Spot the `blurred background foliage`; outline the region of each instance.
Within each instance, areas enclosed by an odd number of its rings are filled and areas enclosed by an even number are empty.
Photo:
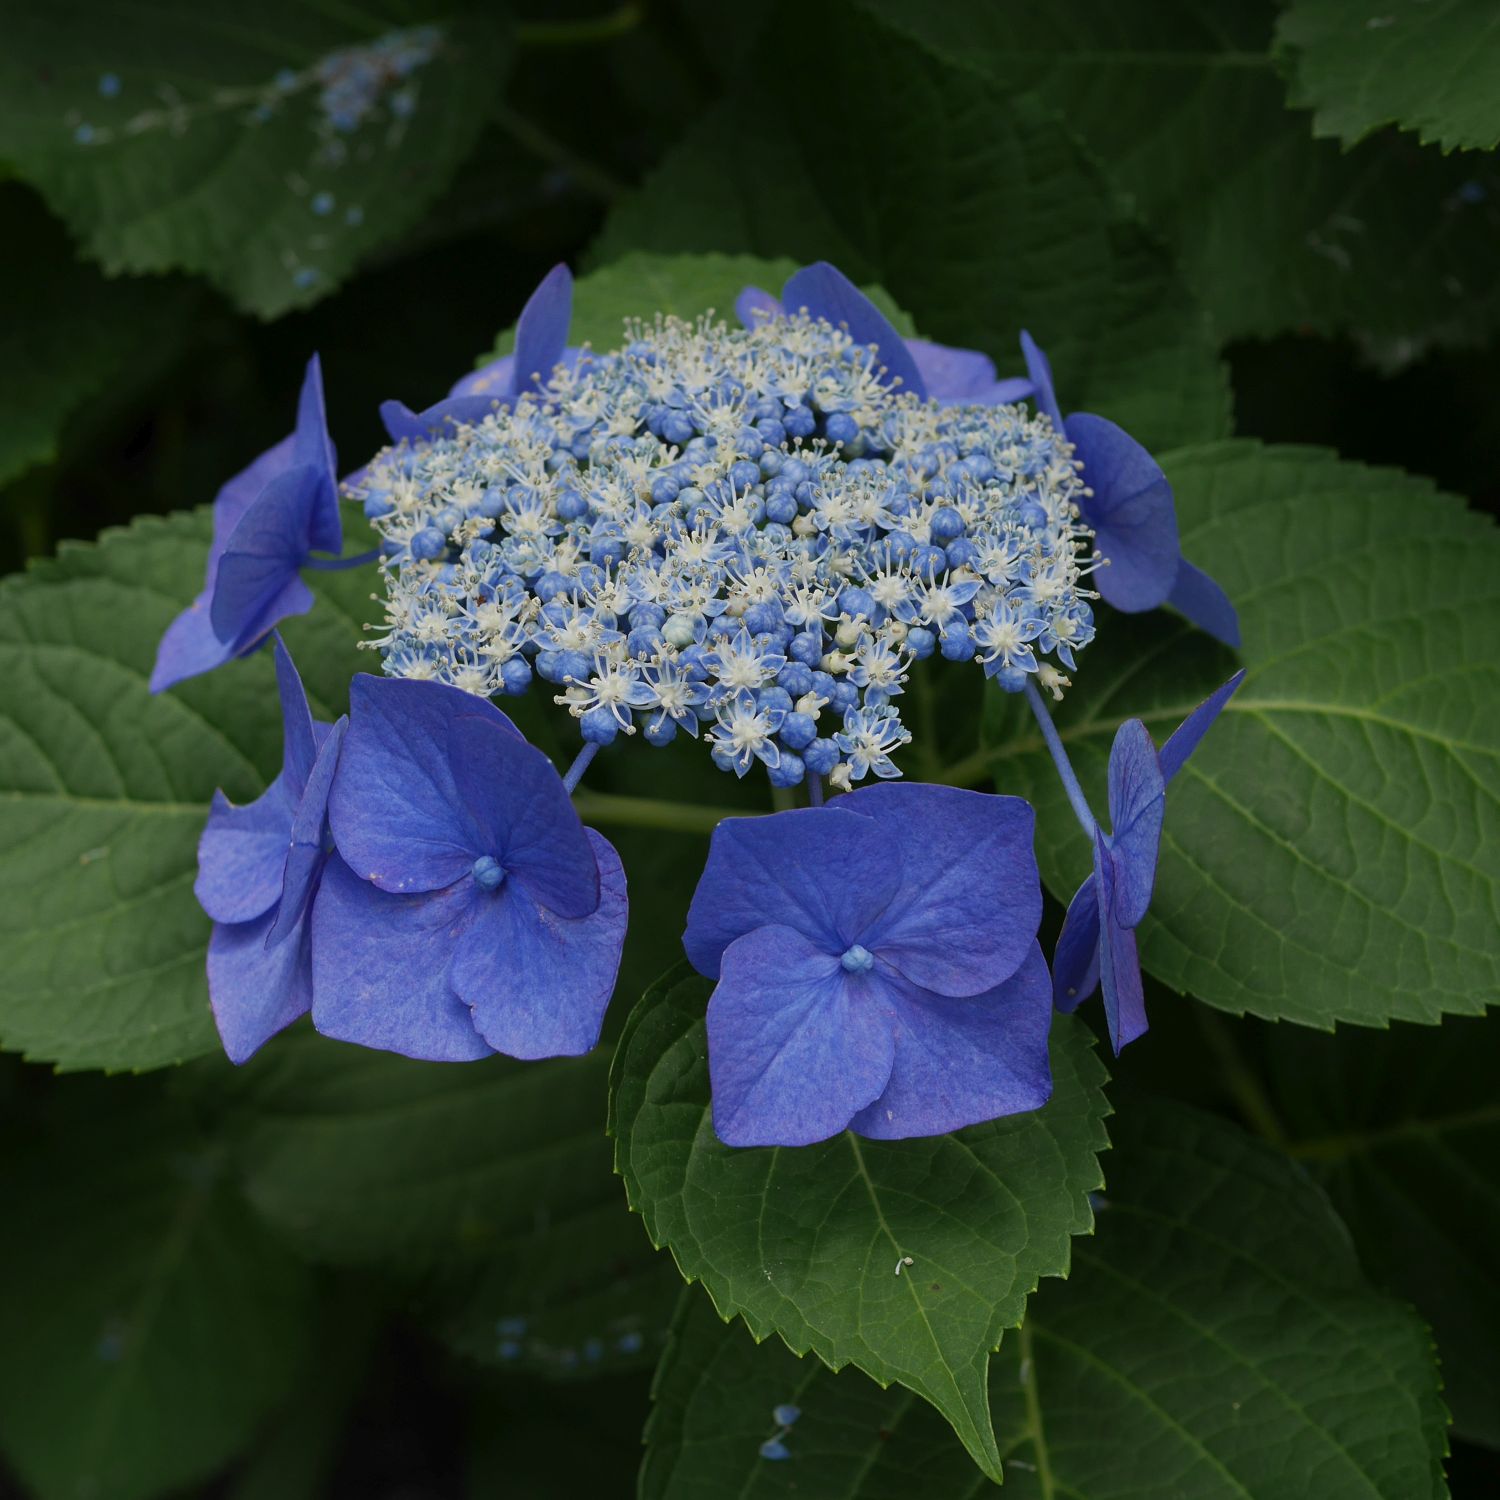
[[[560,259],[590,269],[635,249],[833,258],[888,289],[935,336],[984,347],[1010,372],[1014,326],[1081,303],[1094,321],[1061,317],[1072,362],[1165,443],[1227,435],[1315,445],[1429,477],[1493,514],[1500,508],[1500,188],[1485,111],[1460,107],[1418,121],[1339,104],[1346,69],[1388,77],[1389,54],[1348,57],[1333,0],[1048,0],[877,0],[441,3],[389,0],[138,5],[0,2],[0,569],[9,572],[135,517],[204,505],[224,479],[283,434],[308,352],[322,353],[332,430],[347,469],[381,444],[380,400],[433,401],[509,326],[540,274]],[[0,1055],[0,1443],[42,1498],[180,1493],[241,1499],[626,1494],[677,1278],[623,1213],[582,1232],[620,1236],[606,1276],[528,1244],[528,1168],[488,1159],[520,1120],[545,1138],[549,1104],[502,1064],[451,1097],[447,1074],[364,1056],[313,1065],[291,1044],[230,1079],[214,1059],[139,1078],[65,1076]],[[1328,1120],[1275,1093],[1280,1077],[1361,1074],[1362,1061],[1326,1037],[1161,1003],[1152,1037],[1115,1066],[1123,1086],[1169,1092],[1272,1133],[1334,1195],[1373,1277],[1457,1326],[1469,1302],[1424,1304],[1433,1244],[1389,1232],[1392,1193],[1421,1193],[1429,1167],[1407,1159],[1383,1176],[1325,1144],[1375,1106],[1327,1089]],[[113,1290],[97,1262],[176,1255],[192,1244],[195,1282],[164,1307],[168,1350],[109,1411],[71,1425],[86,1373],[47,1369],[54,1328],[22,1315],[37,1299],[107,1328]],[[636,912],[621,994],[632,996],[671,962],[702,844],[694,834],[620,833]],[[348,136],[375,149],[325,161],[328,83],[315,70],[341,48],[439,26],[434,55],[380,84],[381,121]],[[350,1187],[348,1161],[388,1164],[410,1141],[411,1119],[472,1153],[452,1168],[484,1179],[424,1206],[383,1180]],[[1478,1343],[1449,1471],[1455,1494],[1500,1489],[1494,1349]],[[601,1070],[572,1074],[591,1133],[571,1146],[581,1222],[612,1198]],[[1459,1021],[1409,1043],[1472,1062],[1484,1021]],[[1050,254],[1091,237],[1108,247],[1113,279]],[[171,1368],[207,1349],[230,1371],[183,1390]],[[749,795],[674,758],[705,801]],[[1474,1187],[1473,1227],[1493,1219],[1492,1185]],[[468,1235],[484,1253],[445,1260],[440,1248]],[[1493,1281],[1471,1266],[1476,1293],[1495,1316]],[[346,1195],[348,1219],[306,1209]],[[1494,57],[1474,61],[1500,93]],[[234,1310],[254,1282],[254,1319]],[[1415,26],[1419,6],[1383,7]]]

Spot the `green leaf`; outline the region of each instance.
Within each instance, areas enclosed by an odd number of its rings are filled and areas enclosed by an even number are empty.
[[[388,44],[394,32],[414,32],[411,8],[377,3],[373,12],[345,12],[283,0],[246,10],[225,0],[172,0],[143,14],[64,1],[11,16],[0,71],[7,108],[0,122],[0,154],[42,193],[108,271],[188,270],[202,273],[246,310],[268,317],[321,299],[378,246],[419,220],[474,142],[508,66],[508,33],[495,19],[438,20],[436,38],[402,75],[385,62],[357,63],[346,50]],[[363,74],[380,80],[353,129],[337,129],[320,101],[326,84],[348,95],[351,78]]]
[[[265,652],[153,697],[146,688],[158,640],[170,621],[201,586],[210,527],[207,511],[140,520],[94,544],[65,546],[58,557],[0,584],[0,672],[8,686],[0,712],[0,885],[6,897],[0,923],[0,961],[8,978],[0,1004],[0,1044],[67,1068],[149,1068],[218,1050],[203,973],[209,924],[192,895],[197,842],[215,786],[240,803],[256,796],[280,765],[280,724],[271,663]],[[302,670],[315,713],[330,720],[345,709],[350,675],[371,663],[355,646],[370,611],[368,572],[308,574],[319,602],[311,615],[286,622],[285,637]]]
[[[1261,337],[1289,330],[1360,331],[1410,359],[1414,343],[1432,337],[1473,344],[1500,319],[1500,267],[1491,206],[1500,182],[1492,162],[1444,158],[1397,137],[1370,140],[1352,152],[1312,138],[1308,117],[1286,109],[1285,90],[1271,54],[1272,7],[1205,0],[1064,0],[1023,8],[946,0],[910,5],[888,0],[860,1],[915,49],[980,72],[1003,97],[1033,92],[1077,131],[1116,189],[1130,194],[1148,227],[1166,242],[1223,338]],[[1096,405],[1075,393],[1071,371],[1060,382],[1066,408]],[[987,267],[992,275],[1010,264],[1008,250]],[[1475,67],[1476,87],[1487,81],[1482,67]],[[1362,14],[1391,14],[1389,4]]]
[[[344,1046],[301,1028],[256,1057],[230,1084],[238,1162],[250,1202],[287,1242],[315,1261],[398,1270],[411,1279],[424,1317],[455,1351],[480,1362],[563,1378],[649,1367],[659,1351],[678,1281],[641,1234],[613,1172],[604,1125],[608,1055],[524,1063],[499,1056],[459,1068]]]
[[[1155,898],[1141,932],[1143,964],[1166,983],[1224,1010],[1330,1028],[1337,1020],[1369,1025],[1477,1012],[1500,992],[1500,956],[1494,942],[1500,860],[1500,675],[1491,644],[1500,634],[1500,551],[1494,526],[1422,479],[1339,461],[1323,452],[1238,442],[1167,454],[1185,554],[1216,577],[1240,610],[1248,679],[1170,791]],[[1138,716],[1160,744],[1194,705],[1234,670],[1234,658],[1170,615],[1126,618],[1106,612],[1055,721],[1094,806],[1102,811],[1108,750],[1118,724]],[[1089,856],[1026,706],[994,694],[990,756],[999,790],[1029,797],[1038,807],[1038,856],[1049,889],[1066,901],[1089,869]]]
[[[1493,1354],[1500,1345],[1500,1290],[1494,1277],[1492,1249],[1500,1240],[1500,1106],[1494,1098],[1493,1067],[1500,1016],[1452,1019],[1435,1029],[1398,1026],[1383,1034],[1342,1032],[1328,1037],[1275,1027],[1265,1039],[1269,1093],[1292,1153],[1326,1189],[1354,1236],[1362,1263],[1374,1278],[1417,1306],[1434,1327],[1443,1369],[1444,1393],[1458,1436],[1500,1448],[1500,1374]]]
[[[1323,1196],[1278,1154],[1206,1115],[1136,1098],[1115,1125],[1109,1187],[1093,1238],[1078,1242],[1071,1279],[1045,1285],[1028,1303],[1026,1324],[997,1360],[990,1396],[1010,1500],[1157,1500],[1168,1493],[1205,1500],[1267,1500],[1315,1492],[1321,1500],[1414,1500],[1442,1494],[1443,1416],[1432,1352],[1420,1321],[1363,1282],[1342,1226]],[[837,1374],[770,1341],[757,1347],[737,1329],[721,1327],[706,1299],[688,1291],[656,1382],[640,1491],[642,1500],[713,1500],[714,1496],[838,1495],[847,1500],[886,1500],[917,1493],[965,1498],[991,1492],[931,1411],[902,1391],[882,1391],[852,1370]],[[777,1431],[771,1408],[794,1403],[802,1412],[784,1440],[791,1458],[776,1463],[758,1457],[758,1445]]]
[[[0,1445],[37,1500],[128,1500],[176,1489],[211,1475],[249,1442],[307,1359],[316,1306],[309,1274],[253,1220],[232,1186],[221,1149],[195,1133],[183,1112],[139,1095],[145,1084],[75,1080],[63,1086],[73,1103],[53,1140],[0,1173],[0,1197],[14,1207],[25,1204],[25,1231],[0,1235]]]
[[[924,336],[989,352],[1003,373],[1019,371],[1018,334],[1027,326],[1048,349],[1069,408],[1087,407],[1116,419],[1149,446],[1222,436],[1229,430],[1225,378],[1206,319],[1161,249],[1139,228],[1055,113],[997,90],[972,72],[944,61],[841,1],[817,6],[784,6],[769,27],[768,49],[748,74],[750,90],[711,111],[667,158],[643,189],[614,210],[595,255],[604,260],[629,250],[742,252],[833,261],[858,282],[878,282],[911,312]]]
[[[0,246],[0,284],[25,289],[26,315],[8,318],[0,328],[0,368],[7,372],[3,399],[6,418],[0,429],[0,486],[32,466],[55,459],[59,434],[68,417],[140,363],[142,346],[170,341],[200,300],[189,285],[156,280],[108,281],[97,270],[77,260],[65,234],[32,193],[10,183],[0,188],[0,218],[7,228]]]
[[[1277,37],[1290,53],[1292,104],[1313,109],[1315,134],[1338,137],[1350,146],[1383,125],[1394,123],[1447,150],[1459,147],[1490,149],[1500,143],[1500,94],[1494,83],[1500,64],[1500,20],[1492,7],[1469,0],[1391,0],[1372,15],[1370,5],[1359,0],[1295,0],[1278,19]]]
[[[1004,1329],[1019,1325],[1026,1298],[1041,1277],[1067,1275],[1072,1237],[1090,1228],[1089,1194],[1101,1181],[1096,1154],[1106,1146],[1102,1069],[1083,1026],[1059,1016],[1052,1049],[1055,1095],[1043,1109],[943,1137],[897,1142],[870,1142],[848,1132],[825,1143],[793,1150],[725,1148],[712,1133],[703,1016],[711,982],[677,969],[646,994],[633,1012],[617,1052],[612,1079],[611,1132],[617,1140],[616,1165],[654,1243],[670,1247],[685,1278],[703,1281],[724,1317],[741,1314],[757,1340],[778,1332],[795,1351],[811,1351],[836,1368],[852,1362],[884,1383],[898,1382],[932,1402],[952,1424],[977,1463],[997,1475],[999,1458],[986,1401],[987,1369]]]

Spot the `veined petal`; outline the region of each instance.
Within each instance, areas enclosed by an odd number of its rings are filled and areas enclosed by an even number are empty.
[[[497,395],[483,394],[448,396],[418,413],[396,399],[382,402],[379,409],[382,422],[394,444],[406,440],[416,442],[444,434],[456,425],[471,425],[479,423],[495,409],[498,402],[508,404],[510,397],[508,391]]]
[[[216,923],[208,947],[207,973],[212,1011],[226,1053],[236,1065],[245,1062],[264,1042],[308,1011],[312,1000],[311,950],[308,923],[296,923],[291,941],[268,948],[266,937],[277,916],[273,909],[251,921],[235,924]]]
[[[1165,785],[1154,744],[1141,720],[1126,720],[1116,732],[1109,759],[1108,791],[1112,833],[1109,841],[1113,856],[1115,919],[1133,929],[1144,916],[1151,899],[1165,805]]]
[[[313,1023],[320,1032],[335,1039],[433,1061],[466,1061],[489,1055],[492,1050],[475,1030],[470,1012],[449,987],[448,969],[457,943],[472,921],[479,893],[472,880],[462,880],[444,890],[393,896],[362,880],[335,855],[324,870],[311,916],[313,951]]]
[[[1241,644],[1241,634],[1236,610],[1220,586],[1207,574],[1183,558],[1167,600],[1194,625],[1232,649],[1238,649]]]
[[[274,647],[274,659],[279,698],[283,721],[283,776],[288,794],[293,804],[300,800],[318,753],[314,724],[300,676],[288,651],[278,634]]]
[[[1245,679],[1246,671],[1243,668],[1192,711],[1168,739],[1159,752],[1159,762],[1165,782],[1170,782],[1194,752],[1209,728]]]
[[[1042,1106],[1052,1091],[1048,1046],[1052,1009],[1051,983],[1040,946],[1034,941],[1019,967],[1004,983],[982,993],[956,999],[900,982],[889,985],[896,1024],[894,1061],[889,1081],[880,1097],[854,1117],[851,1128],[865,1136],[887,1140],[936,1135]]]
[[[1065,431],[1083,465],[1082,476],[1094,495],[1082,502],[1084,521],[1096,531],[1095,549],[1109,562],[1092,576],[1103,598],[1116,608],[1129,613],[1154,609],[1166,601],[1176,579],[1181,561],[1172,491],[1164,473],[1147,451],[1112,421],[1089,413],[1075,413],[1066,418]]]
[[[228,540],[211,588],[210,617],[219,638],[242,649],[268,631],[283,615],[279,613],[288,585],[297,581],[298,570],[307,556],[310,519],[318,495],[318,473],[307,466],[296,466],[271,481],[243,515]]]
[[[294,433],[267,449],[220,488],[213,502],[213,538],[204,586],[211,586],[219,558],[235,528],[249,507],[271,481],[298,463],[296,438]]]
[[[1058,433],[1064,433],[1064,424],[1055,393],[1050,361],[1045,353],[1026,330],[1021,330],[1020,342],[1037,409],[1047,415]]]
[[[1119,921],[1115,913],[1115,877],[1111,854],[1100,831],[1095,829],[1095,877],[1100,896],[1100,925],[1099,966],[1108,1032],[1116,1054],[1148,1029],[1144,1006],[1143,985],[1134,932]]]
[[[161,639],[149,684],[151,693],[160,692],[182,681],[211,670],[231,660],[236,654],[234,646],[221,641],[213,629],[210,617],[210,597],[205,591],[172,621]]]
[[[514,354],[508,354],[489,362],[459,379],[450,390],[449,397],[474,396],[486,396],[492,399],[509,394],[513,387]]]
[[[477,897],[474,920],[457,942],[448,978],[453,990],[471,1009],[473,1025],[491,1048],[522,1059],[580,1055],[594,1048],[614,989],[626,926],[627,904],[624,870],[612,845],[592,830],[586,830],[592,859],[597,862],[598,902],[592,914],[570,920],[538,906],[526,889],[509,879],[496,892]]]
[[[198,846],[199,868],[194,887],[195,896],[206,913],[216,922],[234,924],[249,922],[267,912],[280,898],[294,808],[281,777],[277,777],[257,800],[240,808],[230,803],[221,791],[216,791]]]
[[[900,855],[896,840],[873,819],[837,807],[799,809],[762,817],[725,819],[713,833],[708,859],[690,907],[684,943],[689,959],[702,974],[717,979],[724,950],[740,936],[773,923],[792,928],[835,956],[864,938],[884,911],[900,885]]]
[[[529,298],[517,322],[514,364],[510,392],[517,394],[546,385],[556,365],[562,361],[571,320],[573,280],[567,265],[559,263],[549,271]]]
[[[735,311],[741,326],[752,330],[763,320],[785,315],[783,305],[773,294],[755,286],[746,286],[735,301]]]
[[[327,802],[348,722],[347,717],[341,717],[324,739],[293,820],[290,843],[287,850],[281,897],[277,920],[267,938],[268,947],[286,941],[304,915],[327,857]]]
[[[993,361],[981,351],[948,346],[926,340],[913,338],[903,341],[921,375],[928,396],[942,404],[993,405],[1017,402],[1032,394],[1034,387],[1028,378],[999,379]]]
[[[328,432],[320,360],[315,353],[309,360],[299,398],[297,423],[293,438],[293,463],[309,467],[320,476],[309,517],[308,542],[312,549],[337,555],[342,549],[342,532],[337,491],[337,462],[335,449]]]
[[[448,749],[457,791],[478,831],[480,851],[497,859],[511,879],[523,884],[530,898],[561,918],[584,918],[600,905],[600,884],[596,856],[559,774],[548,759],[509,728],[488,717],[463,716],[450,723]]]
[[[1053,997],[1055,1008],[1070,1013],[1092,995],[1099,982],[1100,915],[1096,879],[1091,874],[1079,887],[1069,905],[1053,956]]]
[[[824,319],[835,327],[844,326],[857,345],[876,345],[880,364],[884,366],[888,382],[899,380],[903,391],[922,397],[928,395],[918,366],[898,332],[880,310],[841,272],[827,262],[817,262],[794,273],[783,286],[782,301],[793,313],[805,309],[814,317]]]
[[[724,951],[721,976],[707,1008],[707,1031],[715,1131],[724,1143],[735,1146],[810,1144],[838,1133],[887,1086],[894,1058],[894,1022],[883,979],[874,974],[846,976],[838,955],[821,951],[795,929],[774,925],[741,936]]]
[[[858,790],[841,799],[841,808],[873,818],[886,830],[898,852],[902,883],[881,917],[861,941],[916,986],[949,995],[974,995],[989,990],[1016,970],[1034,945],[1042,908],[1040,880],[1033,850],[1034,811],[1023,799],[915,783],[893,783]]]
[[[440,889],[469,872],[475,859],[489,852],[456,784],[449,752],[449,730],[458,717],[478,716],[521,738],[505,715],[483,700],[443,684],[359,675],[352,680],[350,724],[329,798],[329,819],[339,852],[360,877],[392,892]]]

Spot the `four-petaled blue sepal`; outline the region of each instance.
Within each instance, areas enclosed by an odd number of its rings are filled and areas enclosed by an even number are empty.
[[[1094,871],[1079,888],[1070,903],[1053,958],[1054,1002],[1059,1010],[1072,1011],[1097,988],[1102,988],[1109,1036],[1116,1053],[1147,1030],[1141,973],[1134,930],[1147,912],[1153,890],[1164,811],[1165,790],[1244,679],[1243,669],[1197,707],[1158,751],[1140,720],[1127,720],[1117,732],[1109,758],[1108,791],[1111,833],[1094,832]]]
[[[571,318],[573,279],[567,265],[558,264],[544,277],[524,307],[517,324],[515,351],[463,376],[443,399],[417,414],[397,399],[383,402],[379,412],[392,442],[417,441],[440,435],[451,426],[478,423],[499,407],[509,407],[520,394],[544,387],[556,366],[575,362],[579,351],[566,347]]]
[[[312,1000],[312,968],[308,908],[318,889],[328,855],[326,808],[346,726],[344,718],[331,726],[313,720],[294,664],[278,637],[274,653],[283,719],[284,758],[282,771],[255,802],[237,808],[217,791],[199,845],[195,895],[215,923],[206,960],[211,1006],[226,1053],[234,1063],[243,1063],[270,1037],[309,1010]]]
[[[315,354],[307,366],[294,433],[268,450],[221,488],[213,505],[213,533],[203,591],[164,633],[149,685],[156,692],[254,651],[281,620],[310,610],[314,596],[298,575],[312,550],[337,554],[342,546],[335,453],[327,429],[320,364]]]
[[[1051,1009],[1047,968],[1036,939],[1041,910],[1032,807],[1021,799],[921,784],[887,784],[854,791],[830,806],[722,822],[692,903],[684,943],[694,967],[718,982],[706,1014],[714,1123],[719,1139],[736,1146],[809,1144],[848,1129],[883,1140],[934,1135],[1041,1106],[1052,1092],[1047,1046]]]
[[[746,287],[735,302],[740,324],[751,329],[762,319],[782,316],[788,307],[845,327],[858,343],[878,346],[881,362],[890,376],[900,376],[903,389],[946,405],[998,405],[1018,401],[1032,394],[1031,382],[1023,378],[998,379],[993,361],[980,351],[947,346],[921,339],[902,339],[883,313],[837,269],[822,261],[799,271],[787,281],[780,299],[757,287]]]
[[[1096,549],[1108,562],[1094,574],[1101,597],[1121,612],[1143,612],[1169,603],[1199,628],[1230,647],[1239,648],[1241,636],[1236,611],[1218,584],[1181,556],[1172,491],[1163,471],[1147,451],[1116,424],[1091,413],[1075,413],[1064,419],[1057,402],[1049,359],[1026,331],[1021,332],[1021,345],[1036,405],[1073,444],[1091,494],[1081,500],[1082,519],[1096,534]]]
[[[426,1060],[467,1060],[499,1052],[526,1059],[587,1053],[595,1044],[615,982],[626,923],[626,885],[619,857],[606,839],[582,825],[555,768],[493,704],[445,684],[357,676],[352,683],[350,724],[328,808],[335,849],[313,910],[313,1022],[325,1035]]]

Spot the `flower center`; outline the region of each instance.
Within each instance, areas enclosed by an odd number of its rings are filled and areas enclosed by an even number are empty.
[[[506,872],[503,866],[491,855],[484,855],[475,860],[472,869],[474,880],[484,890],[495,891],[505,879]]]
[[[850,974],[867,973],[874,966],[875,956],[860,944],[854,944],[843,953],[840,960],[842,968]]]

